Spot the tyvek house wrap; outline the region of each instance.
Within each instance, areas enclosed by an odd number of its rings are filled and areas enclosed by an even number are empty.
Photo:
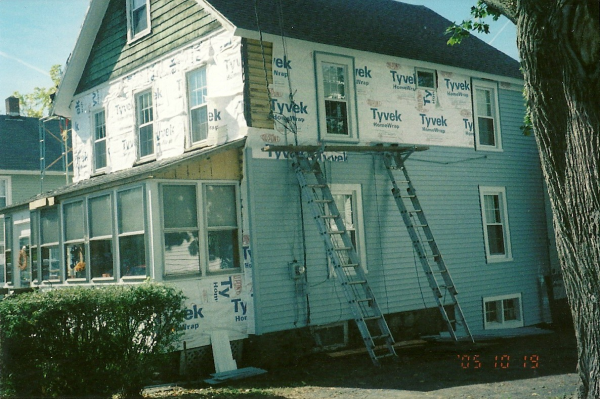
[[[226,32],[215,35],[194,43],[141,69],[75,97],[72,104],[73,112],[74,182],[85,179],[93,174],[93,115],[104,108],[106,116],[107,158],[107,173],[133,167],[138,159],[136,134],[135,95],[147,90],[152,91],[154,128],[154,156],[158,160],[182,154],[186,148],[187,114],[186,72],[202,66],[207,67],[207,89],[208,97],[207,104],[209,132],[205,145],[222,144],[245,135],[246,124],[243,113],[243,89],[241,55],[241,39]]]

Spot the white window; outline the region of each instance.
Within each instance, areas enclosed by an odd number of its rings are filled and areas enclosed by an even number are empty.
[[[356,108],[354,74],[354,58],[321,53],[315,53],[315,63],[319,110],[319,130],[321,138],[334,141],[357,141],[358,135],[358,126],[356,114]]]
[[[483,298],[484,316],[484,328],[487,329],[512,328],[523,326],[522,307],[521,294],[509,294],[511,295],[506,295],[494,297]]]
[[[4,271],[5,263],[5,240],[4,221],[4,217],[0,215],[0,283],[4,283],[5,275]]]
[[[0,208],[2,208],[6,206],[11,204],[11,200],[10,177],[0,177]]]
[[[64,253],[64,258],[65,262],[64,269],[64,273],[65,279],[86,279],[87,275],[86,260],[86,255],[84,237],[85,226],[84,225],[84,205],[83,201],[77,201],[64,204],[63,209]]]
[[[484,81],[479,81],[473,80],[474,100],[475,132],[477,140],[477,149],[482,150],[501,150],[502,148],[498,114],[497,87],[496,83]]]
[[[365,240],[364,239],[364,230],[362,200],[361,188],[360,184],[332,184],[330,189],[337,208],[344,223],[345,229],[347,230],[353,245],[356,250],[363,271],[367,271]],[[333,220],[330,225],[331,230],[338,230]],[[342,262],[347,263],[349,259],[341,259]],[[343,246],[340,241],[337,246]],[[341,237],[335,236],[341,240]]]
[[[93,115],[94,131],[94,147],[93,151],[94,159],[94,167],[95,171],[99,171],[107,166],[107,155],[106,136],[106,132],[105,111],[104,110],[97,112]]]
[[[41,271],[42,281],[60,281],[60,268],[59,231],[60,233],[58,207],[44,208],[40,212],[40,236],[41,258]]]
[[[185,184],[162,184],[162,208],[164,240],[165,275],[172,276],[190,274],[207,274],[240,269],[239,201],[238,200],[237,183]]]
[[[192,145],[205,141],[208,136],[207,92],[207,87],[206,68],[202,67],[187,74],[188,99],[190,131],[191,141]]]
[[[91,279],[100,278],[111,278],[115,277],[113,247],[113,225],[112,196],[109,194],[88,198],[89,241],[90,275]]]
[[[498,262],[512,260],[507,208],[506,199],[506,192],[504,187],[479,187],[482,213],[484,239],[487,262]]]
[[[146,257],[144,203],[144,195],[142,187],[137,187],[117,192],[118,251],[119,255],[120,273],[120,277],[144,277],[147,275],[146,266]]]
[[[416,69],[416,78],[417,88],[434,90],[437,88],[436,81],[436,74],[435,70],[423,69]]]
[[[135,40],[149,33],[151,28],[150,19],[150,0],[127,0],[127,14],[128,36],[129,41]]]
[[[151,89],[136,95],[137,134],[138,146],[138,153],[140,160],[151,156],[154,154],[154,128],[153,124],[154,118],[152,95]]]

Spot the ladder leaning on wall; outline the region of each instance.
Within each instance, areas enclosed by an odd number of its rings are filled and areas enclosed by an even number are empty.
[[[335,276],[342,287],[357,326],[373,363],[378,366],[381,358],[397,356],[394,349],[394,340],[376,299],[369,285],[350,235],[347,231],[328,184],[321,170],[319,159],[323,149],[313,148],[286,148],[304,198],[310,206],[310,210],[325,244],[327,255],[334,270]],[[405,160],[415,151],[415,147],[385,149],[372,147],[367,150],[383,153],[384,164],[393,187],[392,193],[428,281],[441,314],[453,339],[457,341],[464,339],[474,342],[473,338],[457,298],[457,290],[439,250],[404,164]],[[455,320],[451,320],[445,307],[447,298],[453,308]],[[463,329],[464,335],[459,337],[454,330],[459,328]],[[353,149],[340,147],[330,151],[350,151]],[[399,170],[403,173],[398,179],[394,173]],[[405,185],[406,194],[402,191],[399,185]],[[274,147],[266,147],[264,151],[273,151]],[[438,278],[444,282],[439,284]]]

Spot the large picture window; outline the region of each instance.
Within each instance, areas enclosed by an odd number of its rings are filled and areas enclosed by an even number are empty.
[[[477,149],[482,150],[502,150],[497,103],[497,87],[495,83],[483,81],[473,81],[474,99],[475,126],[477,141]]]
[[[106,134],[106,129],[105,112],[103,109],[102,111],[96,112],[93,117],[94,125],[94,149],[93,153],[94,159],[94,170],[99,171],[107,166],[107,157]]]
[[[237,184],[226,183],[212,184],[162,184],[162,208],[164,240],[165,275],[200,274],[215,273],[240,268],[240,245]]]
[[[207,87],[206,68],[203,67],[188,73],[187,78],[189,113],[189,120],[192,146],[207,139],[208,135],[207,93]]]
[[[154,155],[154,128],[153,124],[154,118],[152,96],[152,92],[149,90],[136,95],[137,130],[138,150],[140,159]]]
[[[150,0],[127,0],[127,13],[128,35],[129,40],[134,40],[145,35],[150,32]]]
[[[483,229],[486,255],[488,262],[508,261],[512,259],[508,221],[508,215],[506,201],[506,193],[504,187],[480,187],[480,197],[482,212]]]
[[[145,235],[144,199],[142,187],[139,187],[117,192],[118,243],[120,268],[120,273],[121,277],[135,276],[146,276],[146,258]]]
[[[322,138],[337,141],[355,141],[358,136],[358,127],[355,108],[356,104],[355,100],[354,65],[353,58],[321,53],[315,53],[315,64],[319,110],[319,131]]]

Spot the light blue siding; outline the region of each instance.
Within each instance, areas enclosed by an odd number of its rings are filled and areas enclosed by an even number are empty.
[[[523,136],[519,128],[522,122],[523,104],[520,92],[501,90],[499,100],[502,117],[503,152],[487,152],[461,148],[433,147],[427,151],[413,154],[406,164],[438,244],[459,291],[459,299],[471,328],[475,332],[483,330],[482,298],[517,293],[522,295],[524,323],[530,325],[541,322],[539,275],[548,268],[546,224],[541,173],[534,138]],[[324,246],[306,206],[304,218],[304,250],[298,185],[287,160],[248,159],[249,189],[253,204],[250,212],[253,250],[257,333],[283,330],[306,325],[309,310],[311,325],[326,324],[350,318],[342,290],[334,278],[330,278]],[[432,294],[420,265],[416,259],[406,230],[391,194],[391,186],[379,155],[351,153],[345,163],[323,163],[328,182],[342,184],[361,184],[369,281],[384,312],[391,313],[435,306]],[[511,261],[487,264],[486,260],[479,192],[479,186],[505,186],[513,257]],[[302,261],[305,250],[308,281],[308,304],[304,290],[299,294],[297,284],[289,276],[288,263],[294,260]]]

